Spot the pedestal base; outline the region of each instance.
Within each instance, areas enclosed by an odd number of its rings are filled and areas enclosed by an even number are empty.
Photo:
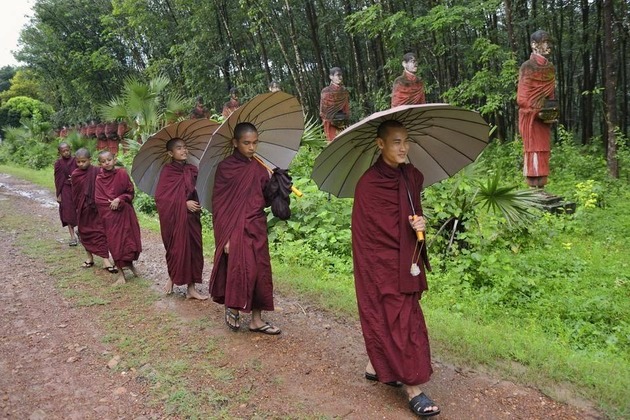
[[[544,210],[549,212],[553,214],[574,214],[577,205],[573,202],[565,201],[563,197],[551,194],[541,189],[537,191],[539,198],[537,201],[539,202]]]

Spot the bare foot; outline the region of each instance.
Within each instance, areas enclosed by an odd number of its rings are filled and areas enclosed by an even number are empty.
[[[126,282],[124,275],[120,275],[117,280],[114,284],[115,286],[124,285]]]
[[[164,288],[164,291],[166,295],[169,295],[173,293],[173,283],[171,279],[169,278]]]
[[[186,298],[188,299],[207,300],[209,296],[205,295],[202,295],[195,289],[194,284],[190,284],[187,289]]]

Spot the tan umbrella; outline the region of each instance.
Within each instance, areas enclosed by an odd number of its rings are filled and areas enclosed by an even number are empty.
[[[256,126],[259,136],[259,142],[256,155],[267,168],[287,168],[299,149],[301,138],[304,131],[304,116],[302,107],[297,99],[293,96],[284,92],[275,92],[258,95],[245,103],[231,114],[215,132],[202,157],[199,166],[199,174],[197,182],[197,189],[200,199],[201,205],[212,212],[212,192],[217,165],[233,152],[232,138],[234,129],[237,124],[243,122],[249,122]]]
[[[407,129],[411,145],[407,160],[424,174],[424,187],[450,177],[467,165],[473,162],[489,142],[489,127],[483,118],[476,112],[446,104],[424,104],[422,105],[405,105],[375,113],[342,131],[320,154],[315,160],[311,177],[321,189],[338,197],[353,197],[356,184],[365,171],[374,164],[380,153],[375,141],[377,128],[384,120],[397,120],[404,124]]]
[[[171,161],[166,150],[166,142],[174,138],[179,138],[184,141],[188,149],[188,155],[187,162],[197,166],[214,132],[219,127],[220,123],[207,119],[191,119],[168,125],[150,137],[141,147],[133,161],[131,175],[139,189],[153,197],[162,167]]]

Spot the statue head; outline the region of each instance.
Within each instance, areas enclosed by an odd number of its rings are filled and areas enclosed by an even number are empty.
[[[341,85],[343,81],[343,76],[342,69],[338,67],[334,67],[330,69],[329,73],[329,77],[332,83],[333,84],[337,85]]]
[[[403,57],[402,65],[405,70],[410,73],[414,73],[415,74],[417,70],[417,64],[416,57],[414,53],[406,53]]]
[[[546,31],[542,30],[538,30],[530,35],[530,39],[531,47],[533,52],[540,55],[547,57],[551,54],[551,39],[549,35]]]

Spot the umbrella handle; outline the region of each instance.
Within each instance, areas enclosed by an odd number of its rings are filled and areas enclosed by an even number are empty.
[[[416,234],[418,242],[423,242],[425,239],[424,232],[422,231],[416,231]],[[414,221],[418,219],[418,216],[414,214],[412,218]]]
[[[267,170],[271,175],[274,171],[266,165],[259,157],[254,155],[254,159],[267,169]],[[291,188],[292,192],[298,197],[302,197],[303,193],[298,189],[294,186],[292,184]]]

